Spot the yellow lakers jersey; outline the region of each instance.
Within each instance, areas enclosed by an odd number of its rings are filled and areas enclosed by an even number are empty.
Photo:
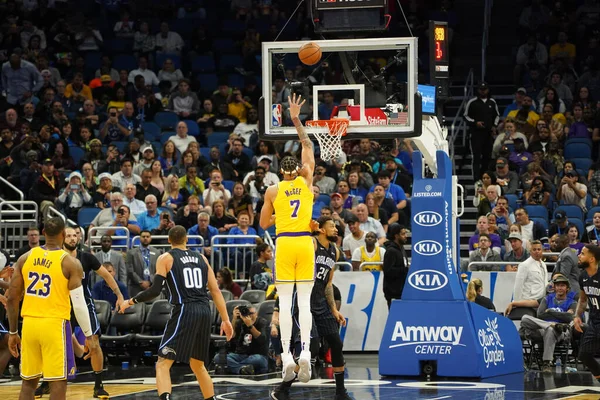
[[[382,262],[381,253],[379,246],[375,246],[375,249],[372,257],[369,257],[366,251],[366,246],[360,246],[361,254],[361,262]],[[363,269],[366,271],[381,271],[383,266],[379,265],[368,265]]]
[[[33,317],[70,319],[71,307],[68,280],[64,275],[62,269],[62,261],[68,253],[63,250],[48,250],[41,247],[37,247],[32,249],[23,266],[22,271],[25,292],[21,312],[22,317],[28,316]]]
[[[293,180],[287,181],[282,181],[278,183],[278,192],[274,202],[276,233],[278,234],[283,233],[310,232],[310,222],[312,217],[313,201],[314,197],[311,188],[308,187],[304,178],[299,176]]]

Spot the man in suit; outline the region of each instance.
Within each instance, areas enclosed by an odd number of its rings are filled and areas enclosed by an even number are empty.
[[[140,246],[129,250],[126,256],[126,264],[128,280],[128,289],[131,296],[134,296],[138,293],[150,287],[156,271],[156,261],[160,254],[160,250],[150,246],[152,240],[151,233],[147,230],[143,230],[140,234]]]
[[[576,250],[569,247],[569,237],[565,234],[560,234],[554,244],[554,246],[550,249],[554,252],[560,253],[557,260],[553,271],[553,275],[559,273],[565,276],[569,281],[570,290],[578,294],[580,290],[579,281],[579,276],[581,269],[578,268],[579,262]]]
[[[102,263],[109,262],[114,266],[116,272],[115,279],[127,285],[127,271],[123,257],[120,251],[116,250],[112,250],[112,237],[108,235],[103,235],[101,238],[101,251],[94,253],[95,257]],[[94,273],[90,278],[90,283],[92,287],[96,282],[96,276]]]

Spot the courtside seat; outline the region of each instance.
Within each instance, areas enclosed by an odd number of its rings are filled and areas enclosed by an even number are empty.
[[[266,296],[265,291],[261,290],[248,290],[244,292],[243,292],[239,299],[242,300],[246,300],[253,304],[254,305],[256,305],[265,301]]]
[[[257,305],[257,311],[258,317],[262,317],[270,323],[271,319],[272,321],[272,316],[276,300],[267,300]]]
[[[233,300],[234,300],[234,296],[233,296],[232,292],[228,291],[229,290],[222,289],[221,292],[225,301],[227,302]]]
[[[103,344],[111,345],[109,344],[118,345],[127,344],[134,340],[137,333],[141,332],[144,323],[145,311],[145,304],[139,303],[128,308],[123,314],[117,313],[113,315],[109,328],[115,328],[118,334],[116,335],[103,335],[100,340]]]
[[[170,318],[172,307],[168,300],[161,299],[155,301],[152,304],[149,311],[146,316],[143,329],[143,334],[137,334],[135,338],[135,342],[142,343],[146,346],[150,346],[156,349],[162,338],[163,332],[166,325]]]
[[[110,322],[111,312],[111,306],[109,302],[102,300],[94,300],[94,303],[96,311],[97,318],[100,325],[101,330],[102,334],[106,334]]]

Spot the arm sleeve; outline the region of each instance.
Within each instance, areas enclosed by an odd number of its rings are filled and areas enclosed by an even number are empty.
[[[162,275],[156,274],[151,287],[139,293],[134,297],[132,299],[134,303],[145,302],[153,299],[160,295],[163,283],[164,283],[165,279]]]
[[[82,285],[70,291],[70,294],[73,310],[78,323],[83,332],[86,337],[91,337],[94,333],[91,329],[91,323],[88,308],[85,301],[84,294]]]

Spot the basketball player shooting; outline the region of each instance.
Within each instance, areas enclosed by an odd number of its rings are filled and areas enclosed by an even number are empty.
[[[40,376],[50,382],[50,398],[58,400],[66,398],[68,366],[68,357],[72,354],[70,318],[72,304],[75,316],[86,337],[85,347],[89,352],[85,359],[92,357],[99,351],[98,339],[94,336],[82,286],[83,270],[81,263],[62,249],[65,235],[65,227],[62,218],[51,218],[45,223],[44,234],[46,241],[45,246],[34,248],[20,258],[15,265],[8,294],[9,346],[12,355],[17,358],[21,349],[21,373],[22,383],[20,399],[33,399]],[[21,298],[23,299],[21,314],[23,318],[22,333],[22,342],[18,334],[18,312]]]
[[[204,256],[198,252],[187,249],[187,231],[181,226],[174,226],[169,232],[170,251],[160,256],[156,264],[156,273],[152,286],[127,301],[121,303],[119,312],[123,313],[127,308],[137,303],[151,300],[159,295],[165,281],[170,294],[170,302],[173,306],[173,311],[165,329],[159,349],[158,361],[156,365],[156,379],[158,392],[161,400],[170,400],[172,388],[170,373],[170,369],[175,361],[189,363],[199,383],[203,398],[207,400],[214,400],[214,386],[203,361],[209,358],[210,331],[212,313],[209,305],[208,288],[222,320],[221,334],[225,333],[228,342],[234,333],[229,319],[224,299],[218,286],[213,270]]]
[[[302,166],[295,157],[285,156],[280,163],[283,180],[277,185],[268,187],[260,217],[260,225],[264,230],[276,222],[277,247],[276,247],[274,276],[280,303],[280,327],[283,351],[282,356],[283,367],[282,372],[283,380],[288,382],[296,378],[294,372],[296,365],[290,351],[290,344],[292,332],[292,315],[291,311],[294,283],[297,289],[302,350],[298,362],[299,367],[298,378],[301,382],[309,382],[311,374],[311,354],[309,348],[312,319],[310,308],[310,298],[314,282],[314,246],[311,236],[311,221],[313,201],[312,186],[315,163],[313,145],[299,118],[300,110],[305,101],[294,93],[292,98],[288,98],[290,115],[298,134],[302,147]]]

